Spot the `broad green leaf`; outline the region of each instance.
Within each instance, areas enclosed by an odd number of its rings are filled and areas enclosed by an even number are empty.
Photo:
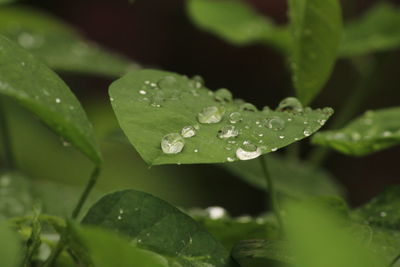
[[[343,57],[348,57],[360,55],[377,51],[382,51],[400,48],[400,8],[397,7],[387,2],[378,2],[378,4],[366,12],[366,14],[361,17],[354,20],[347,24],[344,35],[344,39],[340,48],[340,55]]]
[[[262,111],[258,111],[256,107],[239,99],[232,100],[232,95],[226,88],[213,92],[204,87],[200,81],[173,73],[154,70],[141,70],[129,74],[113,83],[110,87],[110,96],[112,104],[120,125],[125,134],[144,160],[149,164],[154,165],[178,163],[186,164],[195,163],[217,163],[256,158],[257,156],[273,151],[309,136],[316,131],[323,125],[333,112],[331,108],[312,110],[308,108],[303,109],[298,101],[292,97],[282,101],[277,110],[273,111],[266,107]],[[164,140],[162,149],[161,144]]]
[[[231,43],[238,45],[243,45],[255,43],[268,44],[285,52],[289,49],[290,41],[289,31],[285,28],[276,25],[266,17],[258,13],[249,6],[245,1],[239,0],[222,0],[218,1],[212,0],[190,0],[187,5],[188,13],[195,24],[206,31],[213,33]]]
[[[16,216],[23,216],[28,214],[32,212],[33,204],[34,201],[31,187],[30,180],[26,177],[20,173],[16,172],[0,172],[0,216],[6,217],[8,218]]]
[[[53,130],[89,157],[94,163],[99,164],[101,160],[100,152],[95,141],[92,126],[88,120],[84,111],[79,102],[64,82],[52,71],[33,56],[17,45],[6,38],[0,36],[0,93],[14,99],[37,116]]]
[[[291,197],[302,198],[312,195],[342,195],[344,190],[336,183],[334,177],[324,170],[305,162],[298,162],[287,160],[279,156],[269,155],[266,159],[269,171],[274,180],[276,185],[276,189],[278,192]],[[266,187],[265,177],[260,164],[256,161],[243,161],[229,164],[219,165],[222,167],[251,185],[264,190]]]
[[[113,77],[118,77],[130,70],[138,68],[138,66],[127,59],[123,57],[108,51],[86,40],[82,37],[70,27],[54,17],[41,11],[26,7],[21,7],[9,6],[0,9],[0,34],[5,36],[14,41],[42,60],[51,68],[58,71],[62,71],[83,73],[103,75]]]
[[[126,190],[107,195],[101,199],[91,208],[83,220],[82,224],[100,226],[115,231],[130,238],[138,247],[150,250],[163,256],[175,261],[184,266],[236,266],[231,260],[229,254],[220,243],[219,243],[207,232],[192,219],[177,209],[162,200],[145,193],[132,190]]]
[[[74,238],[85,248],[94,266],[99,267],[110,267],[119,266],[123,267],[127,266],[148,267],[166,267],[170,266],[167,259],[153,252],[139,248],[132,244],[128,239],[100,228],[87,227],[74,227],[73,234]]]
[[[245,240],[240,242],[236,245],[232,251],[232,255],[239,264],[244,267],[253,267],[274,266],[287,266],[281,263],[290,264],[291,267],[294,262],[294,260],[289,251],[287,241],[255,239],[252,240]],[[279,265],[275,264],[280,263]]]
[[[0,265],[3,267],[16,267],[20,265],[21,259],[21,251],[20,240],[18,240],[18,236],[12,231],[3,220],[0,224],[0,235],[1,239],[0,246]]]
[[[286,230],[292,253],[298,267],[339,267],[380,267],[387,266],[380,257],[372,253],[344,229],[341,220],[335,215],[315,203],[303,202],[291,202],[286,204],[285,208],[287,212],[286,221]]]
[[[309,104],[322,88],[329,78],[336,60],[338,50],[342,37],[342,22],[340,4],[338,0],[289,0],[289,13],[294,44],[291,59],[291,64],[293,75],[293,82],[298,96],[304,104]]]
[[[351,122],[343,128],[338,130],[324,131],[315,135],[312,140],[313,143],[334,149],[345,154],[356,156],[363,156],[393,146],[400,144],[400,122],[399,118],[400,114],[400,107],[395,107],[393,108],[388,108],[375,111],[368,111],[360,117]]]

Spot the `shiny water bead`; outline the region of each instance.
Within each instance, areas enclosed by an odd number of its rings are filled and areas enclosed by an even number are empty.
[[[199,89],[203,87],[204,85],[204,80],[201,76],[197,75],[194,76],[190,79],[188,85],[189,83],[189,87],[191,87],[193,89]]]
[[[295,114],[301,114],[303,111],[303,107],[300,101],[296,98],[292,97],[290,97],[283,99],[279,104],[276,111],[285,112],[289,112]]]
[[[182,128],[181,133],[182,137],[187,138],[188,138],[192,137],[196,135],[196,131],[194,127],[192,126],[186,126]]]
[[[151,106],[157,107],[161,107],[163,103],[164,103],[166,99],[164,91],[160,90],[154,90],[156,91],[152,92],[151,101]]]
[[[253,104],[249,103],[244,103],[240,105],[240,110],[244,111],[255,112],[257,111],[257,109]]]
[[[323,108],[322,112],[327,115],[330,116],[334,113],[334,110],[333,109],[329,107],[324,107],[326,108]]]
[[[303,132],[304,136],[308,137],[309,136],[312,134],[312,129],[310,127],[306,127]]]
[[[215,106],[211,106],[203,109],[202,112],[199,113],[197,117],[199,122],[205,124],[209,124],[216,123],[220,122],[224,113],[223,109]]]
[[[266,127],[275,131],[279,131],[284,129],[285,127],[285,121],[282,119],[278,117],[274,117],[270,119],[268,119],[265,121],[265,125]]]
[[[262,152],[260,148],[248,141],[245,141],[236,151],[236,155],[238,159],[243,160],[250,160],[256,158],[260,156]]]
[[[221,129],[218,132],[217,137],[221,139],[225,139],[238,136],[239,134],[239,133],[235,126],[231,125],[226,125],[228,126],[225,126]]]
[[[228,89],[222,88],[220,89],[218,89],[214,94],[214,98],[216,101],[224,103],[225,102],[231,102],[233,98],[231,93]]]
[[[164,77],[158,81],[158,87],[164,90],[173,90],[177,88],[178,84],[178,83],[177,79],[173,76],[166,76]]]
[[[164,136],[161,141],[161,145],[162,151],[166,154],[176,154],[180,153],[183,149],[185,144],[185,142],[181,135],[180,135],[177,133],[172,133]]]
[[[235,124],[241,122],[243,119],[242,114],[239,112],[233,112],[229,115],[229,119],[230,123]]]

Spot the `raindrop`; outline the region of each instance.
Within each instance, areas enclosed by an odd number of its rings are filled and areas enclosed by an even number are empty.
[[[271,148],[271,151],[274,152],[278,150],[278,148],[276,146],[275,148]]]
[[[249,103],[245,103],[240,105],[240,110],[244,111],[255,112],[257,111],[257,109],[253,104]]]
[[[194,149],[194,152],[197,153],[200,151],[198,149]]]
[[[261,149],[259,148],[255,145],[248,141],[243,142],[243,145],[236,150],[236,156],[241,160],[250,160],[259,157],[261,154]]]
[[[212,207],[210,207],[206,209],[210,218],[214,220],[220,219],[227,216],[227,212],[224,208],[216,206]]]
[[[229,115],[229,119],[230,123],[233,123],[234,124],[242,121],[243,119],[242,114],[239,112],[234,112]]]
[[[308,137],[309,136],[312,134],[312,131],[310,127],[306,127],[303,132],[304,136]]]
[[[192,78],[189,82],[189,86],[194,89],[198,89],[202,88],[204,84],[204,80],[201,76],[197,75],[193,76]]]
[[[56,98],[55,101],[57,103],[61,103],[61,99],[60,98]]]
[[[303,111],[303,107],[300,101],[296,98],[292,97],[289,97],[284,99],[278,104],[277,111],[283,112],[287,112],[295,114],[301,114]]]
[[[182,137],[187,138],[188,138],[192,137],[196,135],[196,131],[194,127],[192,126],[185,126],[181,131],[181,133]]]
[[[162,91],[158,90],[154,92],[153,91],[151,106],[157,107],[161,107],[161,106],[165,100],[165,93]]]
[[[386,217],[387,215],[387,213],[383,211],[381,212],[380,213],[381,218],[382,217]]]
[[[324,107],[326,108],[322,108],[324,109],[322,110],[324,114],[329,115],[329,116],[333,114],[334,112],[334,110],[333,109],[329,107]]]
[[[139,93],[142,95],[146,95],[147,93],[148,92],[144,90],[140,90]]]
[[[266,121],[265,124],[266,127],[275,131],[279,131],[284,129],[285,127],[285,121],[282,119],[278,117],[274,117]]]
[[[224,113],[222,109],[215,106],[211,106],[203,109],[198,115],[198,120],[200,123],[207,124],[217,123],[221,121],[223,114]]]
[[[232,157],[227,157],[227,161],[229,162],[233,162],[235,159]]]
[[[158,81],[158,87],[165,90],[172,90],[177,89],[177,79],[175,77],[171,76],[167,76]]]
[[[320,119],[316,121],[318,122],[318,124],[322,126],[326,123],[326,120],[324,119]]]
[[[279,136],[280,139],[284,139],[286,137],[282,135]]]
[[[184,139],[177,133],[172,133],[164,136],[161,141],[161,145],[162,151],[166,154],[176,154],[180,153],[183,149],[185,144]]]
[[[217,133],[218,138],[223,139],[234,137],[238,136],[239,133],[235,126],[231,125],[226,125],[228,126],[225,126],[218,131],[218,135]]]
[[[219,102],[231,102],[233,97],[232,96],[231,92],[227,89],[225,88],[221,88],[216,91],[214,95],[215,100]]]

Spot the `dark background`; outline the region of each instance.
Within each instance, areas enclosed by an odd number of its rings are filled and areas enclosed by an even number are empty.
[[[292,94],[289,74],[286,70],[283,59],[275,50],[259,45],[235,47],[195,27],[185,14],[185,0],[136,0],[131,4],[126,0],[51,0],[45,1],[31,0],[23,3],[44,9],[69,23],[90,39],[106,47],[116,51],[144,65],[189,75],[199,74],[204,77],[207,86],[212,89],[223,87],[229,88],[236,97],[242,98],[261,107],[265,105],[275,107],[280,99]],[[107,151],[113,150],[109,157],[106,151],[106,161],[117,161],[101,178],[108,181],[100,182],[99,188],[105,190],[130,187],[137,188],[154,193],[178,205],[187,207],[192,205],[204,207],[212,205],[225,206],[234,215],[246,213],[255,214],[263,209],[263,194],[214,166],[182,166],[156,167],[149,171],[131,147],[111,145],[107,143],[102,147]],[[348,190],[348,198],[352,205],[359,205],[378,193],[387,185],[400,183],[399,162],[400,148],[396,147],[362,158],[355,158],[333,153],[324,164]],[[99,114],[103,114],[115,124],[107,99],[107,87],[113,81],[104,78],[65,74],[62,76],[82,101],[93,119],[95,126],[101,127],[102,122]],[[400,105],[400,52],[396,51],[378,55],[386,58],[381,67],[379,80],[375,83],[373,92],[358,114],[365,110]],[[315,107],[330,106],[338,110],[356,84],[357,75],[345,60],[340,60],[337,64],[331,79],[324,90],[311,106]],[[247,0],[256,8],[279,23],[286,23],[286,0]],[[357,0],[342,2],[346,21],[356,16],[378,1]],[[19,159],[34,176],[42,176],[43,169],[35,169],[35,161]],[[309,150],[308,141],[302,141],[303,155]],[[89,168],[85,165],[80,171],[84,174]],[[116,169],[129,169],[121,175]],[[66,183],[79,184],[68,179],[63,179]],[[66,162],[59,168],[70,168]],[[73,172],[74,175],[85,176],[78,172]],[[117,153],[122,159],[115,159]],[[43,176],[53,175],[51,171]]]

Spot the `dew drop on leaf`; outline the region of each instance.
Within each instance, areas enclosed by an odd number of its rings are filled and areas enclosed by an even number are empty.
[[[230,123],[234,124],[242,121],[243,119],[242,114],[239,112],[234,112],[229,115],[229,119]]]
[[[200,123],[207,124],[217,123],[221,121],[223,114],[224,113],[222,109],[215,106],[211,106],[203,109],[198,115],[198,120]]]
[[[235,126],[231,125],[226,125],[228,126],[225,126],[219,130],[217,136],[221,139],[225,139],[233,137],[237,137],[239,134],[239,133]]]
[[[303,107],[300,101],[296,98],[292,97],[289,97],[284,99],[278,104],[277,111],[283,112],[287,112],[295,114],[301,114],[303,111]]]
[[[275,131],[279,131],[284,129],[285,127],[285,121],[279,117],[274,117],[270,119],[268,119],[265,121],[265,125],[266,127]]]
[[[256,158],[260,156],[262,152],[260,148],[248,141],[244,141],[242,145],[236,150],[236,155],[238,159],[243,160],[250,160]]]
[[[245,103],[240,105],[240,110],[243,111],[256,112],[257,110],[257,109],[253,104],[249,103]]]
[[[221,88],[216,91],[214,95],[214,99],[219,102],[225,103],[226,102],[231,102],[233,98],[231,92],[228,90],[224,88]]]
[[[208,207],[206,210],[208,214],[211,219],[215,220],[223,218],[227,216],[227,212],[224,208],[216,206],[212,206],[214,207]]]
[[[182,128],[181,133],[182,137],[187,138],[188,138],[192,137],[196,135],[196,131],[194,127],[192,126],[186,126]]]
[[[185,143],[184,139],[177,133],[172,133],[164,136],[161,141],[161,145],[162,151],[166,154],[177,154],[181,152],[183,150]]]
[[[168,90],[172,90],[177,89],[177,79],[175,77],[171,76],[167,76],[159,80],[158,83],[158,87],[161,89]]]

